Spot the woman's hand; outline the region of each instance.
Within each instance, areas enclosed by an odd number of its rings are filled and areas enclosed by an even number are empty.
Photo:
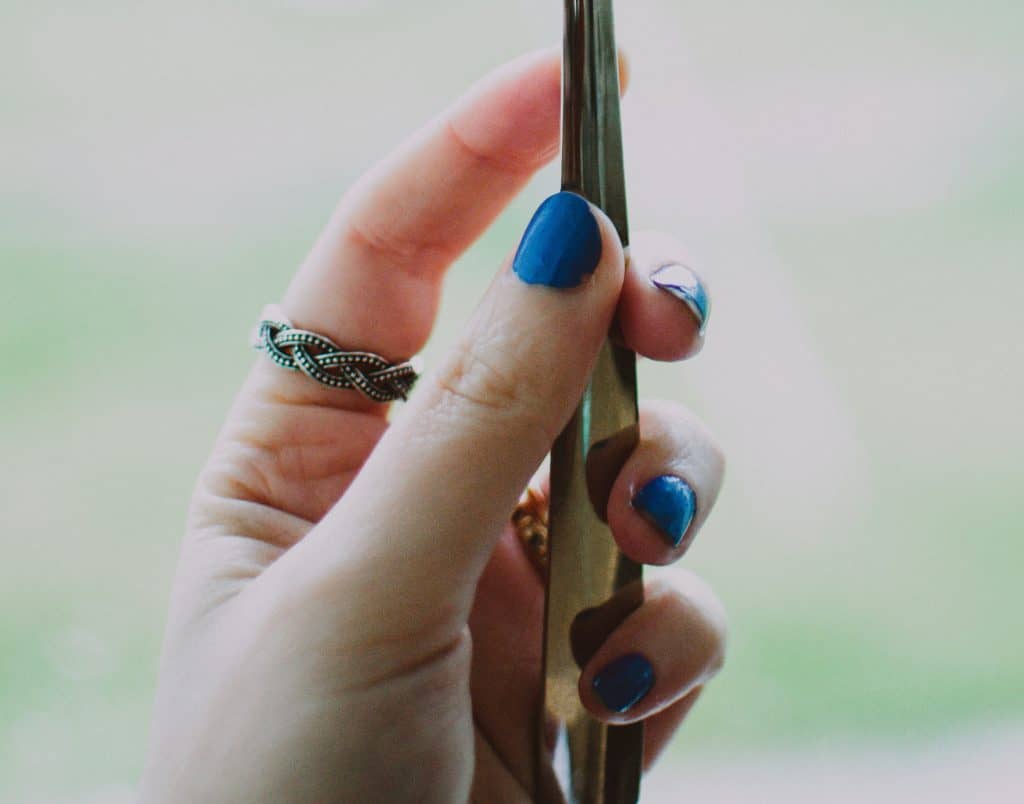
[[[501,269],[458,344],[388,425],[386,408],[351,391],[329,389],[259,358],[237,399],[195,491],[167,630],[151,745],[141,793],[146,802],[378,802],[529,801],[532,784],[532,722],[539,704],[543,584],[509,524],[509,514],[582,394],[590,368],[616,313],[629,347],[655,359],[681,359],[699,349],[705,306],[684,267],[661,272],[661,288],[648,279],[656,268],[684,261],[677,244],[665,237],[636,238],[628,266],[610,221],[576,196],[558,195],[535,220],[516,258]],[[294,325],[324,334],[343,346],[402,359],[421,349],[432,327],[444,272],[558,148],[560,68],[555,54],[523,58],[491,77],[357,184],[345,198],[281,303]],[[617,723],[646,719],[646,761],[653,761],[722,660],[724,617],[711,592],[692,575],[678,574],[675,582],[648,583],[644,605],[614,631],[580,674],[581,700],[597,718]],[[710,436],[690,415],[672,404],[642,407],[641,440],[613,487],[608,518],[621,549],[642,563],[667,564],[679,558],[710,511],[721,483],[723,461]]]

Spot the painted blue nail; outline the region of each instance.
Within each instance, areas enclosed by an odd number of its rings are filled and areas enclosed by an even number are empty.
[[[674,263],[659,268],[651,274],[650,279],[653,285],[667,292],[683,302],[695,317],[701,334],[704,332],[709,315],[710,305],[707,289],[698,275],[690,268],[682,264]]]
[[[650,662],[641,654],[627,654],[611,662],[596,674],[592,682],[593,689],[604,705],[611,711],[618,713],[626,712],[643,698],[654,686],[655,680],[653,668]]]
[[[692,522],[696,511],[696,497],[692,488],[681,478],[671,475],[661,475],[645,483],[632,499],[632,505],[647,517],[669,543],[673,547],[678,547]]]
[[[602,253],[602,246],[600,230],[587,202],[580,196],[567,192],[561,192],[546,199],[537,210],[527,227],[513,261],[513,270],[527,284],[540,284],[556,288],[570,288],[579,285],[584,277],[596,269]]]

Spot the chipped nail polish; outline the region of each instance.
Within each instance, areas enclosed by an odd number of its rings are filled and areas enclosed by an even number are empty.
[[[672,263],[659,268],[651,274],[650,281],[654,286],[667,292],[684,303],[695,317],[701,334],[703,334],[709,317],[709,298],[705,285],[697,274],[691,268],[679,263]]]

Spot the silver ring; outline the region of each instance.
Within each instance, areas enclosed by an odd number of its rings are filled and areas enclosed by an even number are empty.
[[[406,398],[419,376],[418,358],[398,363],[391,363],[379,355],[369,352],[344,350],[328,338],[310,331],[294,328],[277,305],[269,305],[264,310],[252,337],[252,347],[266,352],[272,361],[283,368],[302,372],[307,376],[321,384],[332,388],[357,390],[373,401],[384,402]]]

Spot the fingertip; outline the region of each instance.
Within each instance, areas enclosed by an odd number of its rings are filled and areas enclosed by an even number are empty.
[[[484,78],[456,105],[451,117],[451,124],[461,141],[474,152],[493,160],[499,155],[503,163],[531,172],[547,162],[557,154],[559,145],[561,81],[560,55],[554,49],[545,49],[526,54],[500,67]]]
[[[716,675],[723,666],[727,636],[727,629],[721,604],[704,582],[690,573],[670,573],[668,579],[646,584],[644,604],[612,632],[583,669],[579,681],[579,695],[584,706],[599,720],[613,724],[636,722],[671,707]]]
[[[693,266],[697,263],[686,249],[670,236],[658,233],[641,233],[634,237],[630,246],[630,256],[617,315],[623,339],[628,346],[639,354],[658,361],[673,362],[693,357],[701,351],[710,314],[710,296],[706,280]]]
[[[722,484],[724,458],[715,438],[699,420],[678,404],[646,402],[640,412],[640,440],[622,467],[611,489],[607,511],[608,521],[620,550],[632,560],[649,565],[667,565],[679,561],[691,547],[713,508]]]
[[[624,278],[622,295],[617,312],[622,337],[628,347],[642,356],[661,362],[678,362],[695,356],[703,349],[704,337],[700,324],[687,308],[677,300],[651,282],[649,266],[641,264],[632,255]]]

